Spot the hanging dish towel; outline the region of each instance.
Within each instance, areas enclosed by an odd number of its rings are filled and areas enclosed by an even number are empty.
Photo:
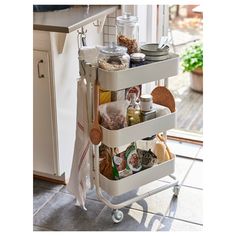
[[[80,80],[78,81],[77,88],[77,117],[76,136],[74,149],[74,153],[70,177],[67,187],[68,191],[74,195],[76,199],[76,205],[81,207],[85,210],[87,210],[85,206],[86,193],[90,185],[89,181],[90,179],[90,172],[89,155],[90,145],[88,117],[87,104],[87,89],[85,77],[81,76]],[[80,60],[84,60],[89,63],[94,64],[96,61],[97,56],[99,51],[98,47],[84,47],[80,49],[80,54],[79,56]]]
[[[78,81],[77,94],[77,117],[76,136],[74,149],[74,153],[71,171],[70,178],[67,187],[68,191],[69,191],[75,196],[76,200],[76,205],[80,206],[86,210],[85,206],[85,202],[87,189],[87,185],[86,180],[89,175],[89,149],[90,141],[88,132],[87,107],[87,103],[86,99],[87,93],[86,82],[84,78],[82,78]]]

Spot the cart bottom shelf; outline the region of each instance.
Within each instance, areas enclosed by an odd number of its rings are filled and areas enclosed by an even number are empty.
[[[99,179],[101,188],[111,196],[117,196],[132,190],[149,183],[169,175],[173,173],[175,169],[175,156],[176,155],[172,154],[172,159],[168,161],[164,162],[160,164],[134,174],[119,180],[111,180],[100,174]]]

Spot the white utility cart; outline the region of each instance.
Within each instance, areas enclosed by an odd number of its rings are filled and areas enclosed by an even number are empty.
[[[102,175],[99,170],[99,145],[91,145],[90,152],[90,170],[91,182],[96,188],[96,193],[99,200],[103,202],[112,209],[112,220],[116,223],[122,222],[123,217],[123,213],[120,209],[125,206],[129,205],[144,198],[152,195],[172,187],[174,191],[174,195],[177,196],[179,192],[179,187],[178,182],[173,175],[175,168],[175,156],[173,153],[171,159],[160,164],[126,177],[119,180],[111,180]],[[179,59],[177,54],[170,54],[170,58],[162,61],[152,63],[137,67],[119,71],[106,71],[83,61],[80,61],[80,73],[84,74],[87,81],[88,110],[90,129],[93,118],[93,105],[94,107],[93,91],[95,80],[98,79],[101,89],[115,91],[154,81],[164,80],[165,86],[168,84],[168,77],[174,76],[178,74],[178,69]],[[169,114],[131,126],[116,130],[109,130],[101,126],[103,136],[102,141],[106,146],[114,148],[148,137],[160,132],[164,132],[175,127],[176,121],[176,111]],[[173,180],[173,182],[169,183],[126,201],[118,204],[114,204],[104,197],[102,193],[102,190],[106,192],[111,196],[117,196],[159,179],[166,176],[170,176]]]

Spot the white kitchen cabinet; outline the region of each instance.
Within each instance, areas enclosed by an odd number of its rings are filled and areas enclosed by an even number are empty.
[[[63,181],[67,181],[69,177],[72,162],[74,146],[76,123],[77,87],[76,85],[79,74],[78,57],[77,36],[76,31],[68,34],[52,32],[40,31],[34,30],[33,34],[34,46],[34,86],[33,90],[34,96],[34,163],[33,168],[36,175]],[[44,77],[39,78],[43,73]]]
[[[77,80],[79,76],[78,48],[77,37],[77,32],[65,33],[51,32],[34,30],[33,34],[34,56],[34,146],[34,174],[45,177],[66,181],[68,180],[70,173],[73,156],[76,125],[77,97]],[[103,40],[102,33],[98,33],[92,23],[84,27],[87,31],[87,41],[88,45],[103,45]],[[38,78],[38,67],[40,75],[44,73],[44,78]],[[44,63],[39,63],[41,59]]]
[[[81,30],[82,25],[87,33],[87,46],[103,45],[103,34],[97,30],[93,23],[98,23],[97,20],[102,20],[106,16],[116,11],[119,6],[91,5],[89,7],[85,6],[72,7],[66,11],[40,12],[33,12],[33,19],[34,23],[33,30],[34,68],[34,86],[33,90],[34,98],[34,132],[33,136],[34,152],[34,174],[45,177],[64,181],[66,182],[69,177],[73,158],[76,127],[77,95],[77,80],[79,76],[79,72],[77,30]]]
[[[56,130],[54,126],[54,122],[55,118],[53,113],[53,98],[52,79],[50,75],[49,56],[48,52],[44,51],[34,50],[33,55],[33,115],[33,150],[34,160],[33,164],[34,170],[38,172],[42,172],[54,175],[57,172],[56,163],[57,165],[56,156],[55,140],[56,134]]]

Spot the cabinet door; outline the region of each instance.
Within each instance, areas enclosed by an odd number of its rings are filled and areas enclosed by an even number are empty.
[[[34,171],[41,172],[49,174],[57,174],[56,165],[55,144],[53,123],[52,96],[52,92],[50,75],[49,66],[49,59],[48,52],[42,51],[34,50],[33,61],[33,151],[34,159],[33,163]]]

